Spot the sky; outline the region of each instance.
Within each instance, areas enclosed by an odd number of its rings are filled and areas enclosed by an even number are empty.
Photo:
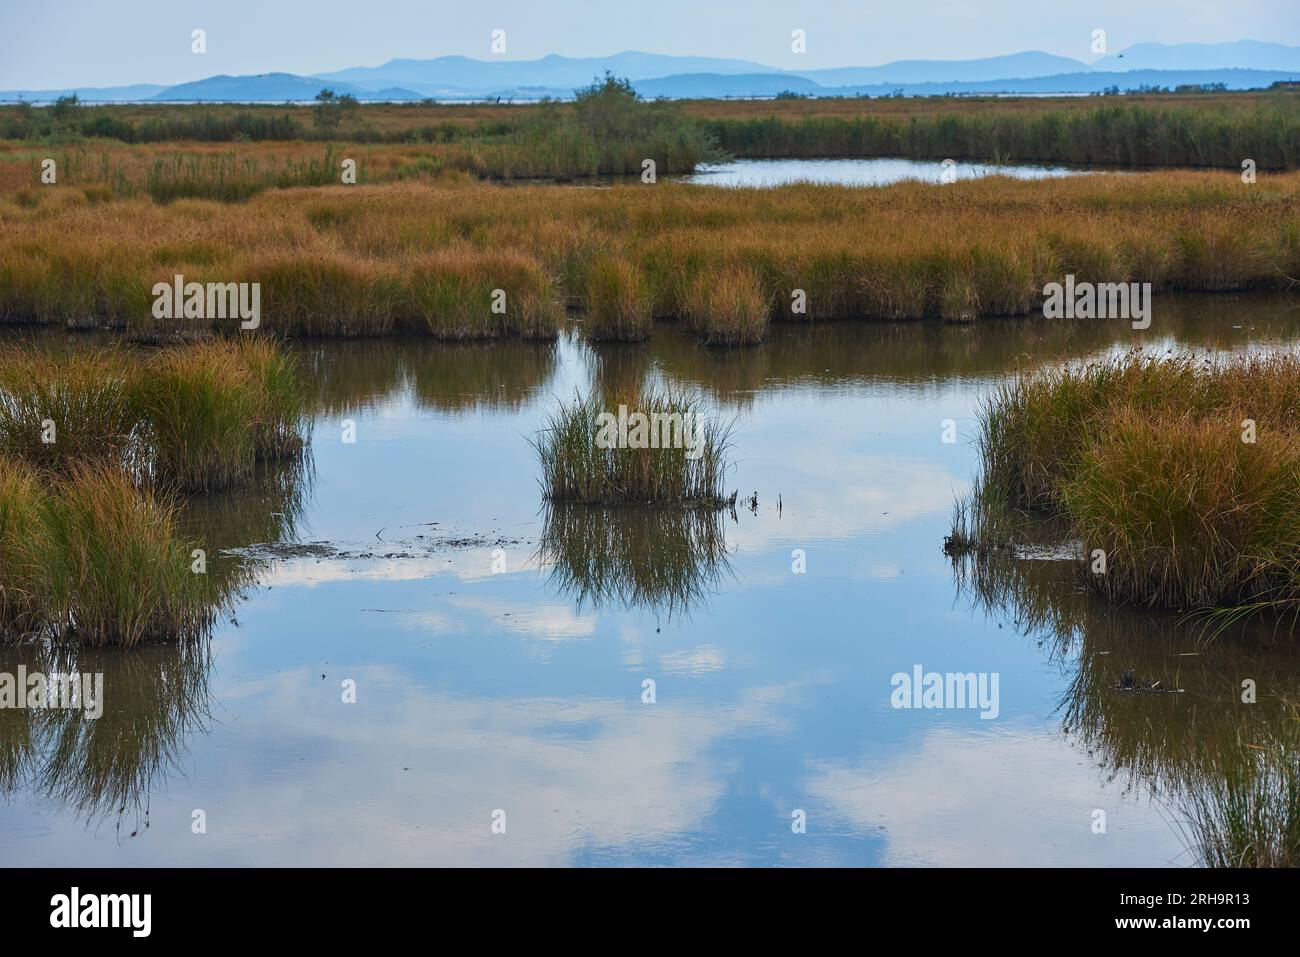
[[[1139,42],[1215,42],[1254,39],[1300,45],[1300,0],[906,0],[806,0],[796,3],[771,0],[658,0],[633,4],[609,0],[484,0],[476,3],[403,0],[0,0],[0,89],[35,89],[151,83],[172,84],[214,75],[280,71],[307,74],[382,63],[396,57],[427,58],[450,54],[489,59],[492,31],[505,30],[506,59],[530,59],[549,54],[601,56],[626,50],[739,58],[787,69],[874,65],[898,59],[968,59],[1037,49],[1091,62],[1092,31],[1104,28],[1111,51]],[[206,30],[207,53],[192,53],[192,30]],[[805,30],[806,54],[791,53],[791,32]]]

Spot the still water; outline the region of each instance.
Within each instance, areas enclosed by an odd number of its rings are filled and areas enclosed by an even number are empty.
[[[935,323],[781,326],[761,348],[711,351],[665,324],[648,345],[592,348],[571,335],[554,344],[445,345],[414,339],[299,344],[315,390],[311,467],[247,493],[197,502],[187,515],[198,538],[254,575],[242,598],[205,646],[77,655],[61,667],[105,674],[104,715],[94,722],[59,713],[0,711],[0,861],[23,865],[698,864],[1196,865],[1190,816],[1239,750],[1238,728],[1266,744],[1280,719],[1277,701],[1300,688],[1300,659],[1268,623],[1206,643],[1177,619],[1096,605],[1050,549],[982,567],[955,567],[941,552],[955,497],[971,485],[979,403],[1016,367],[1127,350],[1279,348],[1300,344],[1297,301],[1273,297],[1162,298],[1145,334],[1124,323],[988,319],[964,327]],[[735,420],[732,486],[747,501],[715,522],[632,510],[545,512],[529,442],[559,398],[650,377],[699,391],[716,415]],[[915,670],[998,675],[997,711],[892,707],[892,676]],[[0,671],[43,666],[38,650],[4,648]],[[1242,676],[1259,681],[1261,702],[1245,716],[1237,697]],[[1169,693],[1122,691],[1126,671]],[[958,441],[942,442],[943,420],[955,420]]]
[[[897,158],[850,158],[846,159],[752,159],[736,160],[723,164],[702,166],[695,172],[679,178],[686,182],[714,186],[767,188],[799,183],[832,184],[851,186],[880,186],[907,180],[940,183],[945,169],[941,161]],[[999,175],[1022,179],[1036,179],[1075,175],[1086,170],[1055,166],[970,163],[965,161],[954,164],[953,175],[959,180]]]

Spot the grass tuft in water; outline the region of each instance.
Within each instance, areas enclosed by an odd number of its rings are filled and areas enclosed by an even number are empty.
[[[1087,573],[1087,585],[1114,601],[1172,608],[1215,606],[1295,608],[1300,591],[1300,357],[1282,354],[1217,362],[1189,357],[1158,359],[1134,353],[1116,359],[1019,376],[996,393],[984,409],[980,445],[984,502],[975,502],[977,512],[989,512],[988,504],[1060,514],[1093,562],[1104,552],[1104,565]],[[950,540],[953,548],[966,547],[980,536],[961,515]]]
[[[247,482],[257,460],[287,459],[302,452],[305,427],[305,386],[293,356],[270,340],[243,337],[236,340],[217,340],[147,352],[112,348],[58,352],[19,347],[0,360],[0,454],[25,461],[45,473],[64,476],[81,463],[115,464],[139,483],[160,482],[187,491],[209,491]]]
[[[533,444],[541,462],[543,491],[549,501],[605,505],[635,503],[717,509],[735,502],[735,492],[726,497],[723,486],[731,427],[704,415],[701,401],[681,393],[641,388],[607,401],[595,395],[559,406]]]
[[[57,352],[26,346],[8,348],[0,359],[0,454],[22,459],[46,471],[62,471],[75,462],[125,460],[134,454],[137,420],[133,403],[137,366],[122,350],[114,348],[89,351]]]
[[[77,463],[53,480],[22,463],[0,458],[0,628],[8,638],[72,640],[90,645],[130,647],[146,639],[182,640],[198,636],[210,623],[219,600],[205,576],[192,572],[192,546],[179,536],[176,504],[166,495],[138,487],[131,477],[114,465]]]

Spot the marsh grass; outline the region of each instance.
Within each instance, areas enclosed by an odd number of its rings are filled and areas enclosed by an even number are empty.
[[[252,443],[257,459],[271,461],[294,458],[302,452],[305,444],[307,401],[302,372],[297,355],[269,338],[245,336],[223,344],[225,348],[232,348],[250,377],[255,398],[252,425]]]
[[[94,646],[114,645],[128,648],[146,639],[182,640],[198,636],[211,621],[218,601],[205,577],[191,572],[191,546],[178,536],[177,506],[167,495],[141,488],[117,466],[77,462],[51,481],[20,462],[0,459],[0,581],[4,618],[0,627],[8,638],[82,642]]]
[[[756,271],[749,267],[742,266],[707,272],[697,278],[689,300],[689,321],[707,345],[747,345],[759,343],[767,337],[770,318],[769,298]]]
[[[1061,503],[1089,548],[1105,549],[1107,573],[1095,576],[1094,587],[1113,600],[1169,607],[1236,605],[1266,596],[1300,593],[1300,443],[1294,433],[1264,432],[1253,445],[1241,441],[1240,416],[1199,421],[1187,414],[1155,414],[1126,409],[1111,414],[1097,427],[1097,441],[1083,452],[1078,471],[1064,482]]]
[[[683,320],[717,342],[750,342],[762,335],[762,318],[795,321],[945,318],[964,321],[993,314],[1027,314],[1040,306],[1044,284],[1068,273],[1093,281],[1151,281],[1154,290],[1292,289],[1300,272],[1299,174],[1273,174],[1248,187],[1227,173],[1162,172],[1024,182],[998,177],[943,186],[907,182],[870,189],[799,185],[767,190],[725,190],[675,183],[593,189],[444,182],[285,190],[254,197],[239,207],[184,198],[162,207],[137,197],[94,207],[72,192],[53,194],[35,211],[0,200],[7,230],[0,238],[0,317],[10,322],[100,323],[155,337],[177,332],[151,316],[150,288],[180,271],[190,280],[260,282],[264,328],[286,336],[367,336],[416,331],[438,337],[554,336],[562,318],[555,304],[587,308],[584,327],[593,339],[637,341],[652,333],[654,318]],[[506,294],[504,314],[481,305],[498,287]],[[806,313],[792,310],[794,289],[806,291]]]
[[[139,483],[160,483],[186,491],[207,491],[239,484],[249,476],[257,459],[289,458],[302,452],[305,427],[305,388],[294,357],[272,340],[245,337],[235,340],[215,340],[147,352],[117,347],[60,351],[18,346],[0,359],[0,454],[26,461],[45,473],[66,474],[82,463],[114,464]]]
[[[587,288],[585,297],[586,313],[583,329],[587,338],[593,341],[642,341],[650,336],[653,320],[652,292],[644,274],[638,265],[628,260],[606,256],[592,263],[586,273]]]
[[[993,515],[955,521],[952,541],[965,548],[983,535],[977,527],[1009,509],[1044,510],[1061,516],[1086,553],[1105,552],[1105,573],[1084,575],[1089,587],[1118,602],[1173,608],[1228,606],[1251,609],[1296,607],[1300,588],[1300,358],[1285,353],[1220,361],[1187,357],[1158,358],[1132,353],[1118,358],[1019,376],[996,392],[983,409],[980,448],[982,471],[973,513]],[[1255,422],[1255,441],[1245,441],[1246,419]]]
[[[339,161],[334,145],[328,145],[320,159],[290,157],[281,165],[265,165],[253,159],[238,160],[235,154],[209,154],[204,156],[175,154],[170,161],[160,158],[156,160],[144,184],[144,190],[156,203],[165,204],[180,199],[206,199],[229,203],[242,202],[268,188],[289,188],[295,186],[320,186],[336,182],[339,177]]]
[[[22,635],[32,633],[42,622],[43,564],[48,544],[41,484],[36,474],[28,468],[0,455],[0,632]]]
[[[461,340],[516,335],[526,338],[556,338],[565,318],[554,284],[535,260],[517,253],[473,254],[451,252],[432,255],[415,265],[408,280],[415,310],[426,331],[440,339]]]
[[[129,463],[138,456],[138,422],[132,398],[137,387],[138,366],[119,348],[59,352],[22,345],[6,348],[0,359],[0,455],[19,458],[48,471],[60,471],[78,462],[114,460]]]
[[[135,399],[147,427],[147,440],[156,477],[188,490],[209,491],[237,485],[250,475],[256,456],[255,428],[259,411],[259,391],[247,366],[240,361],[237,351],[221,343],[167,349],[152,358],[147,375],[142,377]]]
[[[731,427],[703,414],[702,402],[683,393],[646,388],[604,399],[595,395],[560,404],[532,443],[541,463],[543,492],[549,501],[605,505],[636,503],[717,510],[735,502],[735,494],[723,493]],[[675,434],[689,439],[684,423],[694,420],[696,456],[680,440],[667,447],[623,447],[617,439],[604,449],[597,443],[604,413],[618,417],[620,405],[626,406],[630,422],[633,413],[675,420],[683,426]],[[648,428],[640,437],[655,442],[666,430]],[[627,446],[639,440],[630,426]]]

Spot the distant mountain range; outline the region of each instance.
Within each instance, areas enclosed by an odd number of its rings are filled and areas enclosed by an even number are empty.
[[[958,93],[1093,93],[1113,86],[1125,91],[1147,86],[1224,83],[1230,89],[1262,88],[1280,80],[1300,80],[1300,47],[1250,40],[1211,44],[1138,44],[1090,63],[1036,51],[973,60],[901,60],[878,66],[787,71],[743,60],[651,54],[631,51],[604,57],[574,58],[552,55],[533,60],[484,61],[454,55],[427,59],[396,59],[375,67],[356,67],[310,76],[282,73],[234,76],[220,75],[172,86],[150,85],[52,90],[0,90],[0,100],[48,101],[71,94],[91,102],[190,101],[221,102],[276,102],[312,100],[324,87],[370,101],[485,99],[565,98],[607,71],[630,80],[644,97],[768,97],[787,92],[812,96],[877,95],[898,91],[911,95]]]

